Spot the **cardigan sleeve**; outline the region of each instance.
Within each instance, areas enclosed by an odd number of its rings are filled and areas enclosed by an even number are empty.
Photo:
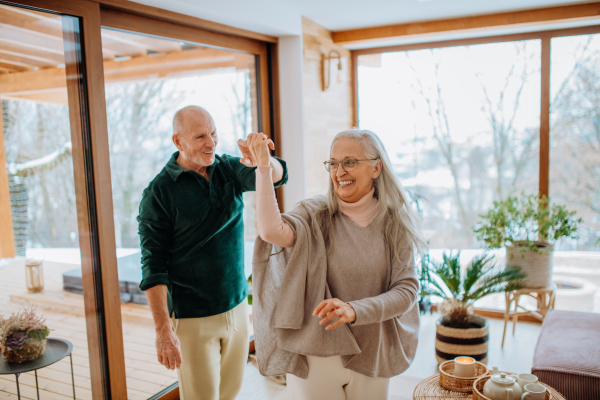
[[[404,262],[396,260],[392,263],[390,285],[388,291],[377,296],[371,297],[349,302],[356,314],[356,319],[352,325],[356,326],[383,322],[392,318],[401,316],[414,307],[418,297],[419,285],[413,256],[411,251],[409,256],[404,259]]]

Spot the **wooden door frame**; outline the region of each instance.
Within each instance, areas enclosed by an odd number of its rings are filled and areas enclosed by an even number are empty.
[[[72,64],[66,66],[74,75],[67,80],[74,174],[82,271],[82,279],[90,369],[92,396],[99,399],[121,399],[127,397],[125,377],[125,368],[121,320],[120,297],[116,253],[112,195],[111,191],[105,189],[111,187],[111,179],[109,154],[100,30],[100,8],[98,3],[86,0],[69,1],[51,0],[19,0],[5,3],[10,5],[77,17],[80,31],[78,37],[81,41],[81,59],[78,65]],[[65,50],[65,61],[75,58]]]

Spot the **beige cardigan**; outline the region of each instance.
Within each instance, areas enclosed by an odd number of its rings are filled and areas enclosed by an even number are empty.
[[[417,347],[419,319],[416,305],[418,285],[411,247],[407,245],[402,261],[390,262],[390,254],[383,241],[383,220],[376,220],[366,227],[359,227],[342,213],[334,217],[331,235],[331,245],[326,249],[320,229],[314,218],[314,206],[323,202],[323,198],[314,198],[302,203],[290,212],[282,215],[285,221],[295,232],[296,242],[292,248],[280,248],[257,238],[253,262],[253,318],[259,371],[264,375],[276,375],[288,373],[305,378],[308,372],[305,355],[324,357],[342,356],[344,367],[368,376],[389,377],[402,373],[411,363]],[[329,331],[319,324],[319,318],[312,315],[314,309],[323,299],[335,297],[351,304],[357,315],[355,323]]]

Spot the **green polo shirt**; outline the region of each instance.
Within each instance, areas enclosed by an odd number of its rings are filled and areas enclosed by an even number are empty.
[[[209,180],[194,171],[185,170],[176,162],[179,152],[175,152],[167,164],[144,191],[140,206],[138,219],[141,244],[143,278],[139,286],[142,291],[161,284],[167,285],[169,315],[173,311],[176,318],[194,318],[216,315],[232,309],[247,297],[248,286],[244,271],[243,192],[255,190],[255,168],[249,168],[240,163],[240,158],[226,155],[216,156],[215,161],[207,170]],[[286,165],[283,160],[278,159],[285,169],[282,180],[276,183],[276,187],[286,183],[288,178]]]

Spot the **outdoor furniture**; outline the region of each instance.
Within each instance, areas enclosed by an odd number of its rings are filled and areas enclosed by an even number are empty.
[[[72,385],[73,389],[73,399],[75,400],[75,387],[73,367],[72,354],[73,344],[67,340],[55,338],[48,338],[45,351],[43,355],[35,360],[21,363],[9,363],[0,356],[0,375],[5,375],[14,374],[16,379],[17,393],[18,399],[21,399],[19,380],[19,375],[26,372],[34,371],[35,375],[37,398],[39,400],[39,390],[37,374],[37,370],[48,366],[68,356],[70,357]]]
[[[501,348],[504,344],[506,331],[508,320],[512,318],[513,324],[513,335],[514,335],[517,321],[519,316],[530,315],[541,321],[543,321],[549,310],[554,308],[557,287],[554,282],[550,287],[544,288],[523,288],[523,289],[505,292],[506,308],[504,316],[504,327]],[[529,296],[537,300],[537,308],[534,310],[528,310],[518,304],[521,296]],[[510,310],[514,301],[514,311]]]
[[[543,323],[533,357],[532,374],[538,376],[539,380],[553,386],[569,399],[600,399],[600,314],[582,312],[551,310]]]

